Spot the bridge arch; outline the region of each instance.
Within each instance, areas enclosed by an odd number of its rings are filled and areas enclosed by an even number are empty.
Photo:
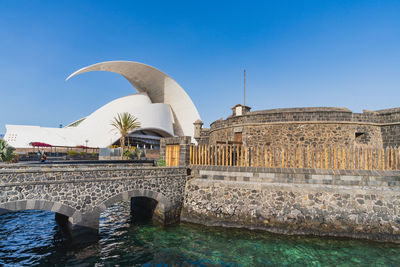
[[[154,211],[154,218],[164,224],[168,224],[171,223],[170,217],[171,211],[175,211],[175,207],[173,206],[171,201],[161,193],[156,191],[141,189],[137,189],[133,190],[126,191],[116,194],[105,201],[99,205],[96,209],[99,214],[104,211],[109,207],[116,203],[123,201],[129,201],[133,198],[138,197],[144,197],[152,199],[158,201]]]
[[[0,215],[3,214],[14,211],[31,210],[42,210],[49,211],[61,214],[68,217],[72,217],[75,213],[75,215],[80,212],[69,206],[59,202],[56,202],[39,199],[28,199],[30,200],[12,201],[4,203],[0,203]]]

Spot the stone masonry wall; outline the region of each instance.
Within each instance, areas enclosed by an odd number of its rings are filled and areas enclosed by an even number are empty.
[[[321,145],[326,146],[346,146],[367,145],[375,147],[382,147],[382,139],[380,127],[367,125],[337,124],[324,124],[318,123],[312,124],[284,123],[282,124],[275,124],[253,125],[239,127],[243,136],[243,144],[250,146],[264,146],[268,145],[277,146],[304,145],[308,145],[317,146]],[[238,127],[233,128],[226,128],[213,131],[210,135],[210,144],[214,144],[225,141],[234,141],[234,135]],[[356,138],[355,133],[362,133],[362,138]]]
[[[393,125],[383,126],[381,127],[381,131],[383,147],[392,146],[400,146],[400,125],[399,125],[395,124],[397,125]]]
[[[252,229],[260,229],[278,233],[291,234],[306,234],[366,238],[375,240],[400,242],[400,180],[398,172],[347,171],[301,170],[279,169],[220,167],[198,168],[193,169],[194,177],[186,184],[186,193],[184,205],[180,219],[184,221],[216,226],[244,227]]]
[[[242,116],[231,116],[224,120],[220,119],[212,123],[210,129],[202,131],[202,140],[207,140],[206,135],[209,135],[209,144],[213,145],[217,143],[234,141],[234,137],[235,133],[242,132],[243,143],[248,146],[269,145],[301,145],[322,145],[339,146],[348,145],[353,146],[362,145],[366,145],[370,147],[391,146],[396,146],[400,145],[400,108],[391,109],[376,111],[365,111],[362,113],[353,113],[349,110],[345,108],[289,108],[285,109],[266,110],[250,112]]]

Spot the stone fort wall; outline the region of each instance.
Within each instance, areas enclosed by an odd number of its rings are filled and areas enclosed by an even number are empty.
[[[241,133],[243,144],[249,146],[258,146],[273,145],[280,146],[284,145],[341,146],[354,146],[365,145],[371,147],[400,146],[400,108],[389,109],[377,111],[365,111],[362,113],[353,113],[349,110],[345,108],[289,108],[287,109],[279,109],[249,112],[239,116],[232,115],[225,120],[221,119],[212,123],[210,129],[202,129],[199,140],[200,144],[208,143],[214,145],[218,143],[235,142],[235,134]]]
[[[286,234],[309,234],[323,236],[335,236],[372,239],[372,240],[400,242],[400,180],[396,171],[359,171],[296,169],[242,167],[205,166],[192,166],[192,178],[186,183],[185,198],[181,216],[182,221],[197,223],[213,226],[242,227]]]

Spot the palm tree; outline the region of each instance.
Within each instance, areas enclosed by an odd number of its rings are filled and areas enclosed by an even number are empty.
[[[120,132],[121,136],[120,138],[120,142],[122,149],[121,159],[123,159],[124,150],[125,146],[125,140],[126,136],[136,128],[140,127],[140,122],[138,122],[136,117],[127,112],[123,112],[125,113],[117,113],[117,116],[113,118],[112,122],[111,120],[111,125]],[[128,146],[129,144],[129,138],[128,140]]]
[[[6,141],[0,138],[0,162],[12,162],[17,159],[17,154],[14,152],[15,150],[16,149],[8,145]]]

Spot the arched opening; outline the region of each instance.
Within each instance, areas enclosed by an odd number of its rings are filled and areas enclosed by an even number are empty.
[[[111,207],[117,203],[127,202],[129,206],[128,208],[129,212],[133,211],[133,214],[136,214],[136,217],[143,216],[140,218],[149,218],[151,215],[151,218],[165,225],[174,223],[176,222],[175,213],[170,211],[176,210],[168,198],[167,198],[161,193],[150,190],[140,189],[133,190],[120,193],[109,198],[96,208],[97,211],[99,211],[99,215],[103,212],[108,208]]]
[[[154,215],[154,212],[158,203],[158,201],[154,199],[146,197],[132,197],[131,200],[131,204],[130,208],[131,212],[131,217],[133,221],[138,222],[147,222],[153,219]]]
[[[49,211],[36,209],[32,209],[28,210],[18,210],[16,211],[10,210],[0,215],[0,241],[0,248],[8,247],[2,252],[8,254],[8,257],[19,256],[23,257],[23,252],[20,256],[12,251],[29,251],[30,248],[34,248],[37,244],[41,244],[42,247],[56,247],[63,244],[68,244],[72,241],[69,224],[59,224],[57,221],[57,213]],[[7,243],[8,239],[11,243]]]
[[[160,202],[152,197],[140,195],[138,196],[133,195],[122,199],[121,198],[117,198],[112,202],[107,203],[102,211],[99,216],[99,223],[100,221],[99,230],[106,225],[106,228],[111,226],[113,221],[121,223],[123,222],[130,225],[132,224],[137,225],[152,223],[153,221],[159,223],[164,224],[164,205]]]
[[[157,210],[159,202],[152,198],[139,196],[116,202],[108,207],[102,212],[100,213],[99,220],[99,232],[100,236],[106,236],[109,238],[117,238],[122,233],[135,232],[143,228],[153,227],[160,224],[163,221],[159,219]]]
[[[17,201],[4,203],[0,204],[0,215],[5,215],[10,214],[10,218],[14,216],[18,217],[19,216],[26,217],[25,221],[31,221],[31,218],[35,221],[35,218],[44,218],[44,225],[50,224],[51,225],[58,225],[53,230],[57,228],[62,235],[63,239],[70,240],[72,239],[72,230],[71,217],[77,213],[75,209],[58,202],[53,202],[42,200],[25,200],[23,201]]]

